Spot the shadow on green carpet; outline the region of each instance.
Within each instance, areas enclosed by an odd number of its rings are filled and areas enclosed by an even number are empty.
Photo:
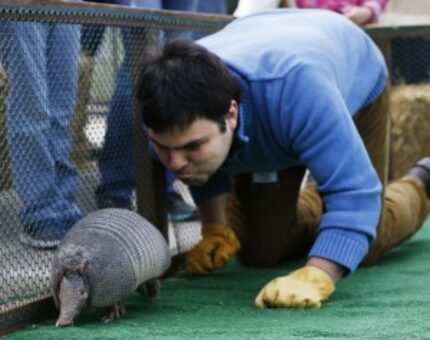
[[[101,324],[99,320],[104,310],[90,310],[83,313],[76,319],[75,326],[67,328],[56,328],[53,319],[7,336],[11,339],[188,339],[335,339],[430,339],[430,218],[423,229],[408,242],[394,250],[377,266],[359,269],[355,274],[339,283],[335,295],[319,310],[259,310],[254,307],[253,301],[260,288],[271,279],[303,264],[303,262],[296,262],[270,269],[259,269],[242,267],[234,263],[225,270],[209,277],[189,277],[178,275],[163,281],[160,296],[152,301],[145,300],[136,293],[126,300],[127,315],[110,324]]]

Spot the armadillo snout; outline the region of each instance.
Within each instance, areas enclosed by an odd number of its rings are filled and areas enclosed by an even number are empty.
[[[61,317],[57,320],[56,325],[56,327],[64,327],[73,325],[73,320],[71,319],[61,318]]]

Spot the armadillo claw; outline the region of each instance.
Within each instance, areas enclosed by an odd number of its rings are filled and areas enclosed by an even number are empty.
[[[60,318],[59,318],[56,323],[56,327],[61,327],[72,326],[73,324],[73,320],[67,320]]]
[[[108,308],[108,314],[102,317],[101,321],[104,323],[109,323],[115,320],[116,319],[120,318],[121,315],[125,315],[126,311],[126,309],[124,305],[117,303]]]
[[[156,297],[159,293],[161,285],[159,279],[155,278],[147,281],[138,286],[137,291],[147,297],[150,298]]]

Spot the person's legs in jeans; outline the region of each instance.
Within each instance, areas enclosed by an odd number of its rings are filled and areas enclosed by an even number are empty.
[[[131,198],[135,183],[134,178],[134,150],[133,146],[134,142],[132,130],[133,122],[133,100],[130,70],[131,66],[129,40],[130,32],[128,28],[123,28],[121,32],[123,37],[125,55],[116,78],[114,91],[109,106],[107,117],[107,128],[103,146],[99,161],[99,167],[102,178],[101,184],[98,188],[96,194],[99,208],[114,206],[117,207],[132,208]]]
[[[210,1],[199,1],[198,7],[197,11],[203,13],[224,14],[226,14],[227,10],[225,0],[212,0]]]
[[[200,0],[197,7],[197,12],[200,13],[207,13],[225,15],[227,12],[227,7],[225,1],[226,0],[216,0],[206,1]],[[193,40],[197,40],[204,37],[210,33],[207,32],[193,32],[192,37]]]
[[[78,78],[78,64],[80,48],[80,25],[66,24],[54,24],[48,37],[47,56],[47,74],[49,94],[48,96],[49,108],[51,115],[50,139],[51,151],[55,164],[56,183],[61,200],[65,203],[63,210],[64,217],[63,218],[66,227],[69,227],[81,217],[80,212],[76,204],[75,198],[79,177],[75,165],[71,163],[70,157],[72,138],[70,127],[70,122],[76,106],[76,101]]]
[[[137,33],[134,28],[122,28],[121,32],[124,48],[124,59],[118,71],[115,82],[114,92],[110,101],[107,116],[107,128],[103,147],[99,159],[99,168],[101,175],[101,183],[96,191],[97,203],[100,208],[111,207],[120,207],[129,209],[133,209],[132,194],[135,187],[134,140],[133,131],[133,115],[134,109],[133,86],[132,74],[135,62],[132,58],[136,58],[133,51],[133,45],[141,41],[145,41],[144,34],[137,37]]]
[[[198,8],[199,4],[199,0],[162,0],[162,9],[169,10],[185,11],[190,12],[196,12]]]
[[[105,142],[99,160],[99,167],[102,179],[101,184],[96,191],[96,197],[99,208],[115,206],[127,208],[131,208],[131,198],[134,182],[133,178],[134,174],[132,161],[133,155],[133,139],[130,134],[130,130],[132,125],[132,99],[129,70],[130,67],[127,38],[128,35],[126,27],[121,32],[123,37],[125,53],[124,61],[120,67],[116,78],[114,90],[108,109],[107,120],[107,129],[105,137]],[[82,32],[81,41],[83,52],[90,57],[94,58],[103,37],[105,26],[85,26]],[[131,0],[113,0],[101,1],[99,0],[95,2],[101,3],[114,4],[127,6],[131,5]]]
[[[124,60],[118,73],[114,90],[107,117],[108,121],[105,142],[99,161],[99,167],[102,178],[102,183],[97,190],[97,198],[99,207],[115,206],[120,207],[132,208],[132,193],[135,186],[135,172],[132,128],[133,124],[133,107],[132,78],[131,74],[133,66],[133,44],[138,43],[132,28],[124,28],[122,31],[125,54]],[[171,209],[169,216],[172,220],[184,220],[196,217],[196,209],[184,201],[181,195],[174,190],[173,184],[175,177],[170,171],[166,171],[167,194]],[[173,1],[169,2],[170,9],[193,10],[197,5],[197,1]],[[140,0],[129,4],[139,7],[160,8],[162,2],[155,0]],[[139,40],[146,40],[142,35]]]
[[[20,212],[20,218],[25,227],[25,232],[31,237],[41,240],[40,247],[48,247],[55,246],[58,240],[76,219],[80,217],[79,211],[62,192],[62,185],[66,183],[72,183],[75,173],[72,166],[66,160],[62,165],[57,164],[57,157],[52,149],[52,145],[60,141],[51,141],[53,131],[52,120],[53,113],[49,103],[49,92],[47,63],[48,38],[54,26],[48,24],[16,22],[3,22],[0,27],[5,37],[9,37],[8,46],[3,49],[4,63],[8,74],[10,90],[8,99],[7,120],[8,136],[11,153],[15,187],[22,201],[22,208]],[[62,180],[57,177],[57,166],[67,169]],[[72,65],[67,66],[62,64],[57,65],[57,72],[68,72],[66,67],[77,67]],[[70,101],[74,102],[73,90],[70,94]],[[73,110],[73,103],[65,106]],[[71,193],[71,187],[65,191]],[[67,134],[60,137],[67,138]],[[63,151],[67,148],[56,151]]]
[[[199,0],[162,0],[162,9],[167,10],[178,11],[197,12],[199,4]],[[168,30],[163,31],[163,41],[168,42],[177,39],[189,39],[193,38],[191,32],[182,31]]]

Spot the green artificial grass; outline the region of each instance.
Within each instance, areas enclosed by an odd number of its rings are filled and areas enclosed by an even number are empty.
[[[134,294],[125,302],[128,313],[120,319],[110,324],[103,324],[98,321],[104,310],[89,310],[81,314],[75,321],[75,327],[57,328],[53,319],[9,335],[10,339],[284,339],[430,339],[430,218],[422,230],[410,240],[387,255],[379,265],[371,268],[360,268],[356,273],[340,282],[334,295],[320,310],[290,310],[272,309],[260,310],[254,307],[253,301],[260,288],[271,279],[303,264],[303,262],[296,262],[270,269],[245,268],[233,263],[226,269],[209,277],[189,277],[178,275],[163,281],[160,296],[152,301],[144,300],[139,294]]]

